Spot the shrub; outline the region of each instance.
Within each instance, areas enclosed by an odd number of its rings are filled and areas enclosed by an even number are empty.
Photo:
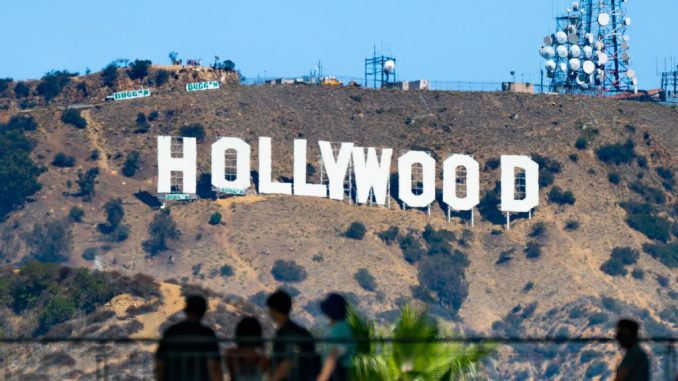
[[[8,77],[9,78],[0,78],[0,94],[4,94],[8,89],[9,88],[9,84],[13,81],[13,79]]]
[[[615,247],[611,253],[611,257],[620,260],[624,265],[628,265],[635,264],[639,257],[639,251],[629,247]]]
[[[620,183],[621,179],[618,173],[614,172],[612,172],[608,174],[608,179],[610,183],[616,185]]]
[[[278,259],[274,264],[272,268],[271,273],[275,280],[282,282],[300,282],[306,279],[307,274],[304,268],[296,263],[293,259],[288,261]]]
[[[199,123],[192,123],[194,124],[185,125],[180,128],[180,133],[182,137],[189,137],[196,138],[197,142],[202,142],[206,135],[204,127]]]
[[[575,153],[573,153],[569,155],[569,158],[572,162],[577,163],[579,159],[579,156]]]
[[[140,154],[138,151],[131,151],[127,156],[123,164],[122,169],[122,173],[127,177],[133,177],[138,169],[139,168]]]
[[[78,172],[78,179],[76,182],[80,189],[80,196],[82,196],[84,201],[89,202],[95,194],[95,190],[96,178],[99,173],[99,168],[91,168],[84,172]]]
[[[48,330],[48,328],[56,324],[64,322],[72,318],[76,312],[76,307],[73,300],[63,295],[57,295],[52,298],[38,317],[39,325],[38,332],[44,332]]]
[[[644,184],[640,181],[635,181],[629,185],[629,189],[638,194],[647,202],[648,202],[660,205],[666,203],[666,198],[661,190]]]
[[[578,229],[580,224],[579,223],[578,221],[574,220],[568,220],[567,222],[566,220],[565,229],[567,231],[574,231]]]
[[[115,83],[117,79],[118,75],[117,71],[118,67],[116,63],[111,63],[102,69],[101,76],[103,84],[111,88],[115,88]]]
[[[498,225],[503,225],[505,222],[505,216],[501,213],[500,207],[499,188],[495,186],[495,189],[491,191],[486,192],[484,196],[482,197],[478,206],[478,210],[482,217],[493,224]]]
[[[109,236],[112,242],[120,242],[124,241],[129,237],[130,231],[130,227],[127,225],[118,225]]]
[[[571,191],[567,191],[563,192],[561,188],[555,186],[548,192],[548,201],[560,205],[564,205],[568,204],[571,205],[575,205],[576,199]]]
[[[596,312],[589,315],[589,326],[593,326],[598,325],[604,323],[608,321],[609,317],[606,313],[602,312]]]
[[[607,364],[601,361],[596,361],[589,366],[586,371],[585,374],[588,379],[601,375],[606,372],[608,371],[608,369]]]
[[[84,210],[80,207],[74,206],[69,211],[69,219],[74,222],[82,222],[82,220],[85,214]]]
[[[143,112],[139,112],[136,117],[135,122],[137,126],[142,126],[147,124],[147,120],[146,116]]]
[[[14,89],[14,93],[16,98],[24,98],[29,96],[30,92],[30,88],[26,83],[22,81],[18,81],[15,86]]]
[[[345,234],[346,237],[351,239],[358,240],[362,240],[364,237],[366,233],[366,229],[364,225],[360,222],[357,221],[352,223],[346,231]]]
[[[606,145],[596,149],[597,158],[607,164],[613,164],[617,165],[630,163],[635,156],[635,145],[633,141],[629,139],[623,144],[619,143]]]
[[[656,215],[656,211],[654,207],[649,204],[644,204],[633,202],[624,202],[619,205],[627,211],[627,224],[632,228],[642,233],[651,239],[663,242],[667,242],[670,237],[669,228],[670,230],[670,223],[665,219]]]
[[[207,222],[211,225],[216,225],[220,224],[222,219],[222,215],[218,212],[216,212],[211,215],[209,221]]]
[[[643,270],[639,268],[634,268],[631,273],[631,274],[634,279],[643,280],[645,276],[645,274]]]
[[[622,261],[616,258],[611,258],[602,264],[600,270],[612,276],[624,276],[628,273]]]
[[[148,119],[149,121],[153,121],[157,120],[159,116],[159,112],[154,110],[149,114]]]
[[[455,315],[461,307],[468,294],[468,283],[465,277],[465,269],[469,264],[468,257],[462,252],[457,250],[450,255],[439,255],[426,257],[419,266],[418,275],[419,282],[424,289],[435,294],[437,301],[453,315]]]
[[[575,144],[575,148],[582,150],[586,149],[588,146],[588,142],[585,138],[580,136],[576,141]]]
[[[76,159],[72,156],[67,155],[61,152],[58,152],[54,157],[52,164],[54,166],[63,168],[68,167],[72,167],[75,165]]]
[[[93,261],[97,255],[99,253],[98,252],[97,248],[91,247],[85,249],[82,255],[82,258],[88,261]]]
[[[70,81],[71,77],[77,76],[77,73],[72,73],[66,70],[61,71],[51,71],[45,74],[36,88],[36,92],[40,95],[44,97],[47,102],[50,101],[61,93],[64,88]]]
[[[656,170],[657,174],[663,179],[672,182],[674,181],[674,177],[672,172],[670,169],[663,167],[658,167]]]
[[[376,291],[377,287],[376,281],[375,279],[366,268],[361,268],[354,274],[354,278],[362,288],[368,291],[372,292]]]
[[[647,243],[643,245],[643,251],[650,255],[655,259],[660,261],[661,263],[670,268],[678,268],[678,242],[674,242],[667,244],[651,244]]]
[[[556,160],[548,158],[539,154],[532,154],[532,158],[539,166],[540,170],[544,170],[553,173],[560,173],[562,169],[562,164]]]
[[[395,242],[399,234],[399,228],[396,226],[391,226],[386,230],[377,234],[380,239],[387,244],[390,245],[394,242]]]
[[[117,227],[122,221],[124,217],[125,212],[120,198],[112,198],[104,204],[104,209],[107,217],[107,221],[109,225],[112,229]]]
[[[152,222],[149,226],[148,231],[150,235],[149,239],[142,243],[142,248],[152,256],[154,256],[168,249],[168,240],[177,240],[181,234],[170,214],[164,211],[163,212],[156,214]]]
[[[71,108],[63,112],[61,119],[62,123],[71,124],[77,128],[82,129],[86,128],[87,122],[81,115],[80,110]]]
[[[141,79],[145,78],[148,74],[148,72],[152,62],[149,60],[141,60],[137,59],[129,64],[129,68],[128,73],[130,79],[134,80]]]
[[[349,97],[349,98],[359,103],[362,101],[362,97],[359,95],[352,95],[350,96]]]
[[[532,226],[533,227],[530,233],[529,232],[529,237],[535,238],[538,237],[542,236],[546,231],[546,224],[543,222],[539,222]]]
[[[426,252],[420,242],[412,233],[408,233],[407,235],[401,238],[399,242],[399,246],[403,254],[404,258],[408,263],[413,264],[422,259],[422,258]]]
[[[486,162],[485,166],[485,170],[493,170],[497,169],[500,165],[500,160],[495,158],[496,159],[491,159]]]
[[[540,257],[542,253],[541,249],[542,245],[536,242],[532,241],[527,243],[527,245],[524,250],[526,257],[532,259],[536,259]]]
[[[60,220],[54,220],[41,223],[36,223],[33,227],[32,231],[26,236],[26,243],[29,248],[30,256],[39,261],[45,263],[57,263],[62,262],[68,259],[68,255],[72,241],[71,225]]]
[[[540,169],[539,173],[539,177],[538,181],[540,188],[544,188],[549,186],[553,184],[555,177],[553,173],[545,170]]]
[[[164,84],[169,80],[170,76],[169,72],[167,70],[159,69],[156,74],[154,81],[156,86],[160,86]]]
[[[669,283],[669,279],[665,276],[661,275],[657,275],[656,278],[657,281],[660,286],[664,288],[668,287],[670,282]]]
[[[223,277],[230,277],[234,275],[234,271],[232,267],[230,265],[226,264],[222,266],[221,266],[219,270],[220,275]]]
[[[510,250],[505,250],[500,253],[499,257],[495,263],[497,265],[502,265],[510,262],[513,258],[513,253],[516,251],[513,249],[508,249]]]

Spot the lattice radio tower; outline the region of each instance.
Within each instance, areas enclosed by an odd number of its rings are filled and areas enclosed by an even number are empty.
[[[550,92],[607,96],[623,93],[636,92],[638,83],[635,72],[630,68],[631,57],[629,51],[630,47],[627,29],[631,24],[631,18],[627,16],[624,4],[627,0],[582,0],[573,2],[571,8],[556,18],[556,32],[545,37],[539,53],[546,60],[545,66]]]

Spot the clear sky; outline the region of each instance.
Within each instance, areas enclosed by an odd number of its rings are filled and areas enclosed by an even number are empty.
[[[204,62],[212,62],[215,55],[233,60],[246,77],[306,75],[321,59],[325,74],[363,76],[365,58],[371,54],[374,45],[397,58],[399,77],[403,79],[498,81],[509,79],[509,70],[516,70],[518,78],[538,82],[542,60],[537,51],[543,36],[552,32],[555,26],[553,16],[566,8],[571,2],[562,0],[390,0],[285,0],[196,1],[96,0],[5,0],[0,10],[0,77],[10,76],[16,79],[38,78],[51,68],[83,72],[87,68],[97,71],[115,58],[147,58],[156,63],[169,63],[168,52],[177,50],[182,58],[202,58]],[[665,57],[678,57],[678,0],[629,0],[626,4],[634,25],[630,27],[632,64],[638,74],[641,88],[655,88],[660,84],[655,71],[657,59],[662,69]]]

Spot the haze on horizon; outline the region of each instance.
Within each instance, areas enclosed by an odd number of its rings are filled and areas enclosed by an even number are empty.
[[[398,78],[448,81],[500,81],[510,79],[509,71],[515,70],[517,79],[538,83],[542,60],[537,51],[543,36],[554,31],[554,16],[569,6],[571,2],[563,0],[541,0],[466,2],[449,2],[426,0],[409,3],[379,0],[366,3],[355,0],[318,2],[300,0],[231,2],[206,0],[188,3],[175,0],[142,2],[123,0],[113,3],[96,3],[79,0],[52,2],[26,0],[6,3],[0,17],[0,29],[4,59],[0,60],[0,76],[18,79],[38,78],[51,69],[66,69],[83,73],[88,68],[96,72],[116,58],[144,58],[160,64],[167,64],[169,51],[177,51],[181,58],[201,58],[204,64],[212,63],[216,54],[222,60],[231,58],[246,77],[266,76],[297,76],[307,74],[321,60],[325,74],[363,77],[364,59],[371,55],[374,47],[398,58]],[[641,88],[655,88],[660,85],[655,69],[664,69],[664,58],[678,56],[678,41],[675,37],[674,15],[678,14],[678,3],[674,0],[654,0],[651,6],[638,0],[630,0],[626,3],[634,24],[630,27],[632,66],[638,74]]]

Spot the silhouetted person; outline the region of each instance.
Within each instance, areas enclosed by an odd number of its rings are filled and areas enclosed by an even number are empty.
[[[325,345],[323,364],[321,372],[317,380],[320,381],[347,381],[352,363],[355,346],[352,340],[354,340],[354,335],[352,330],[346,321],[348,309],[347,303],[343,296],[332,292],[320,305],[321,310],[330,320],[329,332],[326,337],[331,340]]]
[[[169,327],[165,332],[160,342],[156,355],[155,373],[157,381],[223,381],[221,370],[221,361],[219,348],[214,331],[200,323],[207,309],[207,302],[202,296],[189,296],[186,300],[186,305],[184,311],[186,319]]]
[[[229,372],[230,377],[230,381],[262,381],[264,373],[269,369],[269,359],[263,354],[262,328],[258,320],[253,317],[245,317],[237,324],[235,336],[236,347],[227,350],[225,356],[225,362]]]
[[[289,316],[292,305],[292,300],[290,295],[283,291],[277,291],[268,297],[266,304],[269,310],[269,314],[277,328],[273,344],[272,367],[270,381],[311,381],[316,379],[319,366],[312,335],[305,329],[290,320]]]
[[[650,363],[647,355],[644,350],[640,347],[638,338],[639,324],[632,320],[623,319],[618,322],[616,338],[620,345],[625,350],[625,354],[617,370],[615,381],[650,381]]]

